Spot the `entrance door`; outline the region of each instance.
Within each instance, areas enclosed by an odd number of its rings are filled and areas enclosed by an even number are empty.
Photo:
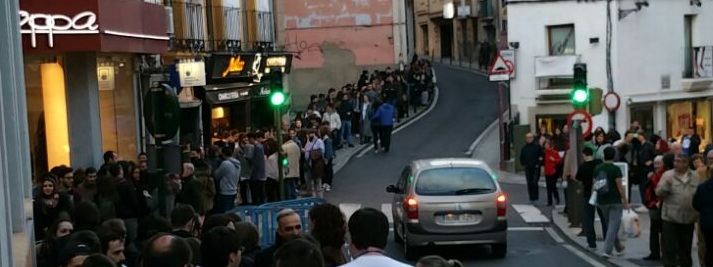
[[[632,105],[630,109],[631,113],[631,122],[637,121],[642,129],[647,133],[647,136],[651,136],[654,132],[654,109],[653,105]]]
[[[442,21],[440,26],[441,40],[441,58],[452,58],[453,36],[453,25],[451,21]]]
[[[536,135],[538,133],[541,126],[546,127],[548,133],[553,134],[557,128],[561,130],[563,126],[567,124],[567,115],[559,114],[546,114],[544,115],[536,115],[536,123],[535,127],[536,131]]]

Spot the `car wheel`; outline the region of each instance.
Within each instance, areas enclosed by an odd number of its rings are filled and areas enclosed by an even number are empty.
[[[492,244],[492,256],[496,258],[503,258],[506,256],[507,252],[507,244],[506,242],[504,243]]]
[[[394,241],[399,244],[402,244],[404,241],[402,237],[397,230],[398,229],[394,229]]]

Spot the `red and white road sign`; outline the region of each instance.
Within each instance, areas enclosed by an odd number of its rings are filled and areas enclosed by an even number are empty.
[[[567,125],[572,125],[573,120],[578,120],[581,122],[580,125],[582,128],[582,133],[584,138],[587,138],[590,134],[591,136],[592,132],[593,123],[592,116],[586,111],[576,110],[574,111],[568,115],[567,120]]]
[[[489,76],[490,75],[501,75],[505,74],[510,75],[513,71],[513,66],[511,62],[505,60],[500,53],[498,53],[496,58],[492,65],[490,67],[488,71]]]

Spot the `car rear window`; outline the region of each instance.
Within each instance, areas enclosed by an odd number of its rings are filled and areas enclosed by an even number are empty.
[[[489,173],[483,169],[470,167],[466,168],[460,167],[454,168],[443,168],[426,170],[420,173],[417,178],[415,191],[418,195],[435,196],[465,195],[482,194],[495,192],[497,186]]]

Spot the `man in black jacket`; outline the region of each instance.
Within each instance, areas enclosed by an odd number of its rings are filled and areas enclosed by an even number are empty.
[[[707,181],[699,185],[693,197],[692,204],[694,208],[700,213],[699,224],[706,244],[713,244],[713,179],[708,179]],[[705,264],[701,264],[701,266],[713,266],[713,247],[708,245],[705,254]]]
[[[596,236],[594,228],[594,221],[595,209],[601,218],[604,218],[602,211],[596,207],[590,204],[590,200],[592,193],[594,169],[603,162],[601,159],[594,159],[594,150],[590,147],[584,147],[583,150],[584,162],[578,166],[575,178],[578,181],[582,184],[583,192],[582,191],[584,213],[583,230],[587,240],[589,250],[596,250]],[[603,234],[607,231],[606,223],[602,221]]]
[[[526,133],[526,144],[521,148],[520,157],[520,163],[525,169],[526,179],[528,191],[529,199],[533,204],[539,199],[538,181],[540,177],[540,164],[543,158],[543,150],[538,144],[534,142],[534,135],[531,133]]]
[[[254,267],[272,267],[275,253],[283,244],[296,238],[302,236],[302,224],[301,219],[295,211],[291,209],[282,209],[277,216],[278,227],[275,244],[262,250],[255,256]]]

